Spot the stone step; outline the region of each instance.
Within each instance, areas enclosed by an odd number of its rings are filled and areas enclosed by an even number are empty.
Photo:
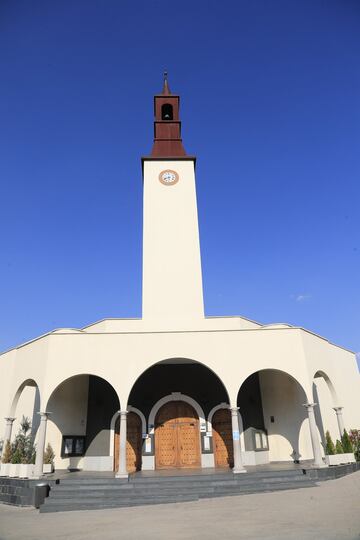
[[[233,478],[239,478],[245,476],[250,476],[255,478],[287,476],[303,476],[304,474],[302,469],[288,469],[278,471],[248,472],[244,474],[234,474],[230,471],[225,473],[196,475],[186,475],[158,476],[155,478],[150,476],[148,477],[139,475],[129,476],[129,483],[147,483],[153,481],[159,482],[159,483],[172,481],[175,482],[186,482],[192,479],[200,482],[212,480],[227,480]]]
[[[314,486],[313,482],[296,483],[287,482],[276,484],[246,485],[242,486],[241,490],[234,490],[229,487],[215,488],[192,493],[179,493],[171,495],[160,495],[156,493],[152,493],[146,496],[145,495],[133,497],[126,496],[125,492],[122,497],[110,498],[96,497],[84,500],[84,498],[78,499],[59,498],[54,499],[48,498],[40,509],[40,512],[52,512],[81,510],[138,506],[160,504],[195,501],[201,498],[211,498],[225,496],[230,496],[271,491],[279,491]]]
[[[187,483],[165,482],[158,483],[154,481],[146,483],[138,484],[127,483],[125,484],[102,484],[70,485],[61,483],[51,490],[54,493],[67,492],[68,494],[81,492],[85,497],[88,492],[124,492],[124,491],[137,493],[141,492],[172,491],[170,490],[200,489],[207,486],[234,486],[235,488],[244,484],[257,484],[287,482],[287,481],[296,482],[302,482],[308,478],[305,475],[299,476],[263,477],[253,477],[250,475],[242,475],[240,479],[232,477],[226,480],[209,480],[206,482],[199,482],[189,479]]]
[[[306,476],[300,471],[282,471],[277,473],[263,474],[250,473],[235,475],[231,474],[221,475],[207,475],[201,476],[199,475],[179,477],[149,477],[137,478],[126,480],[112,478],[106,479],[81,479],[75,480],[61,479],[59,485],[68,487],[70,489],[84,489],[95,486],[117,486],[121,485],[146,486],[171,485],[200,485],[204,483],[215,482],[241,482],[246,478],[251,478],[252,482],[267,479],[282,480],[289,478],[300,479]]]
[[[198,497],[190,495],[178,495],[174,497],[158,497],[150,496],[147,498],[139,498],[118,500],[104,499],[100,498],[89,501],[80,500],[76,501],[65,499],[51,503],[49,498],[46,500],[44,505],[41,506],[39,511],[42,513],[69,511],[113,508],[141,506],[156,504],[164,504],[184,502],[188,502],[198,500]]]
[[[169,493],[190,490],[201,490],[210,487],[217,487],[237,490],[245,485],[257,485],[262,486],[266,484],[271,485],[281,484],[290,482],[294,484],[301,484],[309,481],[313,483],[313,480],[305,476],[299,477],[261,478],[253,478],[244,476],[241,481],[234,479],[226,481],[210,481],[206,483],[189,482],[185,484],[163,483],[147,485],[134,485],[130,484],[120,485],[106,485],[84,486],[76,489],[72,486],[64,485],[59,485],[52,489],[52,494],[61,493],[65,493],[69,496],[73,496],[80,492],[83,497],[90,493],[105,493],[109,494],[124,493],[137,495],[140,493],[160,493],[164,492]]]

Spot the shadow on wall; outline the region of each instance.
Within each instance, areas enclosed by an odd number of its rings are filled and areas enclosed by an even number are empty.
[[[111,419],[116,411],[120,409],[119,399],[113,387],[105,380],[97,376],[84,374],[74,376],[62,382],[53,392],[48,403],[48,409],[51,413],[50,420],[58,429],[62,437],[66,435],[71,436],[85,436],[85,446],[83,456],[109,456],[110,426]],[[70,457],[69,467],[76,467],[80,458]],[[56,444],[58,450],[62,445]]]
[[[300,433],[303,422],[307,419],[307,412],[303,405],[307,400],[305,392],[301,385],[292,377],[288,374],[279,370],[263,370],[259,372],[259,378],[263,409],[264,421],[268,433],[271,461],[282,460],[290,460],[297,461],[305,457],[300,454]]]
[[[36,387],[35,395],[34,400],[34,404],[31,423],[31,435],[34,441],[39,426],[40,424],[40,415],[38,414],[40,411],[40,393],[38,387]]]
[[[324,449],[326,444],[325,437],[325,431],[322,418],[320,407],[320,399],[318,393],[316,384],[313,382],[312,388],[313,396],[313,402],[317,404],[314,408],[315,420],[320,434],[321,442],[321,443]]]

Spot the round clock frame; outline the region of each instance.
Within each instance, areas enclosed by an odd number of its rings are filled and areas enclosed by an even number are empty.
[[[161,171],[159,175],[159,180],[162,184],[167,186],[171,186],[175,184],[179,181],[179,176],[177,172],[173,170],[167,169],[162,171]],[[167,174],[168,180],[165,179],[165,178]]]

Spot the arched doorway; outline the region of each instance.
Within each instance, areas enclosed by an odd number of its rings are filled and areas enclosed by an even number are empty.
[[[231,420],[231,413],[229,409],[221,408],[216,411],[213,416],[212,419],[213,446],[215,462],[215,467],[233,467],[234,463],[233,452],[232,427]]]
[[[129,473],[141,470],[142,442],[142,424],[140,416],[133,412],[129,412],[127,416],[127,439],[126,450],[127,470]],[[120,416],[118,416],[115,425],[114,450],[114,470],[117,471],[119,466],[119,447],[120,425]]]
[[[253,373],[246,378],[242,383],[238,393],[237,401],[243,424],[243,431],[240,436],[243,444],[243,464],[248,465],[259,465],[274,461],[295,462],[312,459],[313,455],[308,424],[307,412],[303,405],[308,401],[305,391],[301,383],[290,374],[282,370],[266,368]]]
[[[51,443],[56,456],[55,461],[55,469],[79,469],[93,471],[113,471],[113,457],[110,445],[110,423],[116,411],[120,410],[120,403],[116,391],[108,381],[97,375],[84,373],[75,375],[60,382],[51,393],[45,409],[51,413],[47,425],[47,442]]]
[[[199,419],[197,413],[190,404],[183,401],[169,401],[160,408],[155,419],[155,465],[156,469],[174,468],[195,468],[201,466]]]

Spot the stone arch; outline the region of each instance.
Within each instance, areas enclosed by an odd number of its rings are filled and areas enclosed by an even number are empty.
[[[183,401],[187,403],[193,407],[199,417],[200,425],[205,425],[205,415],[203,410],[199,403],[195,400],[189,396],[182,394],[179,392],[173,392],[157,401],[152,408],[149,415],[149,432],[151,435],[154,434],[154,427],[156,415],[162,406],[171,401]]]
[[[148,366],[139,374],[133,380],[129,385],[130,390],[129,392],[127,401],[128,403],[135,386],[144,375],[152,369],[159,366],[172,363],[175,364],[177,363],[182,364],[194,364],[200,366],[205,369],[215,377],[222,388],[224,392],[229,403],[229,392],[225,384],[220,376],[215,372],[213,368],[209,366],[205,363],[192,358],[176,357],[169,357],[155,362]]]
[[[13,429],[13,432],[18,430],[23,415],[29,417],[31,422],[31,436],[35,439],[40,422],[40,416],[39,414],[41,406],[41,395],[39,386],[35,379],[29,378],[23,381],[19,386],[12,400],[10,408],[10,417],[15,418]],[[23,393],[27,387],[35,388],[35,392],[33,396],[25,396],[26,407],[27,411],[21,410],[21,416],[17,414],[18,404],[24,394]]]
[[[231,406],[227,403],[224,402],[217,405],[212,408],[208,415],[207,424],[207,430],[210,434],[212,431],[212,419],[215,412],[221,409],[229,409],[230,407]]]
[[[112,470],[112,458],[110,454],[111,450],[109,446],[109,426],[115,411],[119,411],[120,407],[119,395],[113,385],[103,376],[90,372],[85,372],[72,375],[59,381],[49,389],[46,411],[50,413],[47,428],[47,440],[53,447],[56,456],[55,468],[82,468],[86,470]],[[73,440],[72,449],[76,447],[78,438],[83,438],[83,449],[79,454],[69,453],[67,449],[67,440]]]
[[[84,372],[80,373],[77,373],[70,375],[67,377],[58,381],[52,386],[47,390],[47,397],[45,411],[47,410],[50,400],[54,393],[64,384],[77,377],[81,377],[88,376],[96,377],[105,381],[108,385],[112,387],[118,398],[120,404],[120,397],[116,389],[111,382],[106,379],[102,373],[90,372]]]
[[[313,376],[313,379],[318,378],[323,378],[327,384],[329,390],[332,398],[333,404],[334,407],[339,405],[337,393],[333,384],[330,378],[327,374],[327,373],[322,370],[317,370]]]
[[[113,416],[110,423],[110,456],[114,456],[114,449],[115,429],[115,425],[121,411],[117,411]],[[143,413],[138,409],[134,407],[128,405],[127,410],[128,412],[132,412],[136,414],[140,417],[142,426],[142,433],[145,434],[146,432],[146,419]]]
[[[298,460],[300,455],[300,447],[306,449],[302,457],[307,459],[312,457],[311,445],[308,436],[304,444],[300,439],[300,434],[303,423],[307,418],[307,413],[303,405],[310,401],[305,386],[297,377],[282,369],[268,367],[254,371],[243,380],[239,388],[237,400],[243,423],[244,448],[246,452],[269,452],[269,461],[287,461]]]
[[[333,409],[339,406],[338,396],[334,386],[328,374],[322,370],[317,370],[313,376],[312,382],[313,402],[315,403],[314,412],[316,422],[319,432],[320,439],[324,448],[326,443],[325,438],[326,431],[329,431],[334,439],[338,438],[338,428],[335,415]],[[323,379],[324,383],[315,384],[316,379]]]
[[[23,381],[18,388],[13,398],[12,403],[10,409],[10,416],[14,416],[15,414],[17,405],[21,394],[26,386],[35,387],[38,389],[40,395],[39,385],[38,384],[34,379],[30,378]],[[39,404],[40,406],[40,401]]]

